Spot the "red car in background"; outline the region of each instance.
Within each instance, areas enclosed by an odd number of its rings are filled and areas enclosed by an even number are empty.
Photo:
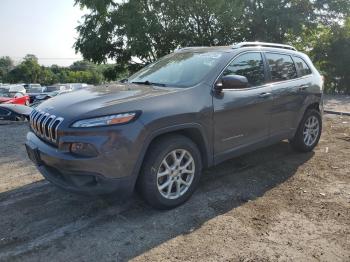
[[[29,96],[20,92],[10,92],[9,90],[5,89],[0,89],[0,103],[14,104],[29,105]]]

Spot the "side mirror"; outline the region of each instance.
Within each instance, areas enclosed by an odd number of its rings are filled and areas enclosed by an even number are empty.
[[[243,89],[248,87],[248,81],[246,77],[245,76],[235,75],[225,75],[227,76],[223,76],[215,85],[215,90],[217,91],[221,91],[224,89]]]

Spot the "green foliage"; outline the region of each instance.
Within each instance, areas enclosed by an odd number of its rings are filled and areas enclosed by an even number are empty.
[[[326,91],[334,93],[345,93],[350,94],[350,67],[348,66],[350,63],[350,43],[350,18],[347,18],[343,24],[336,23],[329,26],[319,24],[316,28],[308,28],[304,27],[300,35],[296,38],[292,35],[289,36],[290,42],[300,50],[308,54],[315,63],[316,67],[319,69],[321,74],[325,77]]]
[[[343,79],[337,85],[342,90],[348,74],[342,65],[348,63],[346,56],[342,57],[341,53],[348,44],[344,31],[349,32],[349,26],[340,26],[341,22],[350,14],[350,0],[344,0],[215,0],[130,0],[126,1],[100,0],[76,0],[76,4],[83,8],[87,8],[91,12],[84,16],[84,22],[77,28],[79,36],[75,44],[75,49],[83,54],[84,58],[94,62],[101,63],[109,59],[115,59],[119,68],[126,69],[131,72],[140,66],[132,62],[136,56],[144,64],[149,63],[179,47],[190,46],[200,46],[225,45],[243,41],[263,41],[283,43],[293,43],[310,54],[320,69],[329,76],[328,86],[334,85],[334,79]],[[107,79],[115,78],[112,68],[105,72]],[[328,54],[327,58],[323,55],[318,55],[317,50],[321,50],[319,54]]]
[[[14,64],[10,57],[6,56],[4,57],[0,57],[0,82],[5,82],[7,80],[6,77],[9,72],[14,68]]]
[[[41,68],[36,57],[33,55],[29,54],[23,59],[25,60],[12,70],[8,72],[8,74],[5,78],[10,82],[15,82],[20,81],[30,83],[36,83],[40,81],[41,72]]]
[[[21,82],[26,83],[40,83],[44,85],[52,85],[58,83],[78,83],[99,84],[104,81],[104,71],[107,67],[111,67],[113,65],[97,65],[87,61],[79,61],[75,62],[69,67],[60,67],[56,65],[52,65],[51,67],[40,66],[38,63],[38,59],[33,55],[27,55],[19,65],[13,66],[12,60],[8,57],[4,57],[0,58],[0,77],[6,81],[3,82],[17,83]],[[109,78],[108,80],[114,80],[119,77],[117,71],[114,76]]]

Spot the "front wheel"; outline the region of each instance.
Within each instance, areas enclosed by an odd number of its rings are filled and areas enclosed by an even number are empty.
[[[190,198],[198,184],[201,173],[202,165],[201,156],[197,146],[191,140],[186,137],[178,135],[166,136],[154,142],[147,154],[140,177],[138,181],[138,187],[141,194],[146,201],[155,208],[164,209],[170,209],[182,204]]]
[[[308,152],[312,151],[317,144],[320,138],[322,130],[322,119],[319,111],[313,109],[307,111],[304,116],[300,123],[296,133],[294,137],[290,142],[291,146],[298,151],[304,152]]]

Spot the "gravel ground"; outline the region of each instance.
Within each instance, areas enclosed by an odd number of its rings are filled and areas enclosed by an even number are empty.
[[[284,142],[226,162],[204,172],[199,188],[187,204],[170,211],[156,211],[147,206],[135,194],[131,199],[122,201],[114,198],[94,198],[72,194],[60,190],[43,180],[26,156],[23,145],[27,128],[26,124],[16,123],[0,125],[0,261],[196,261],[350,261],[350,117],[325,115],[324,120],[324,131],[319,145],[314,152],[304,154],[296,153]]]
[[[324,98],[325,110],[332,110],[341,112],[345,112],[350,113],[350,96],[348,95],[324,95]]]

